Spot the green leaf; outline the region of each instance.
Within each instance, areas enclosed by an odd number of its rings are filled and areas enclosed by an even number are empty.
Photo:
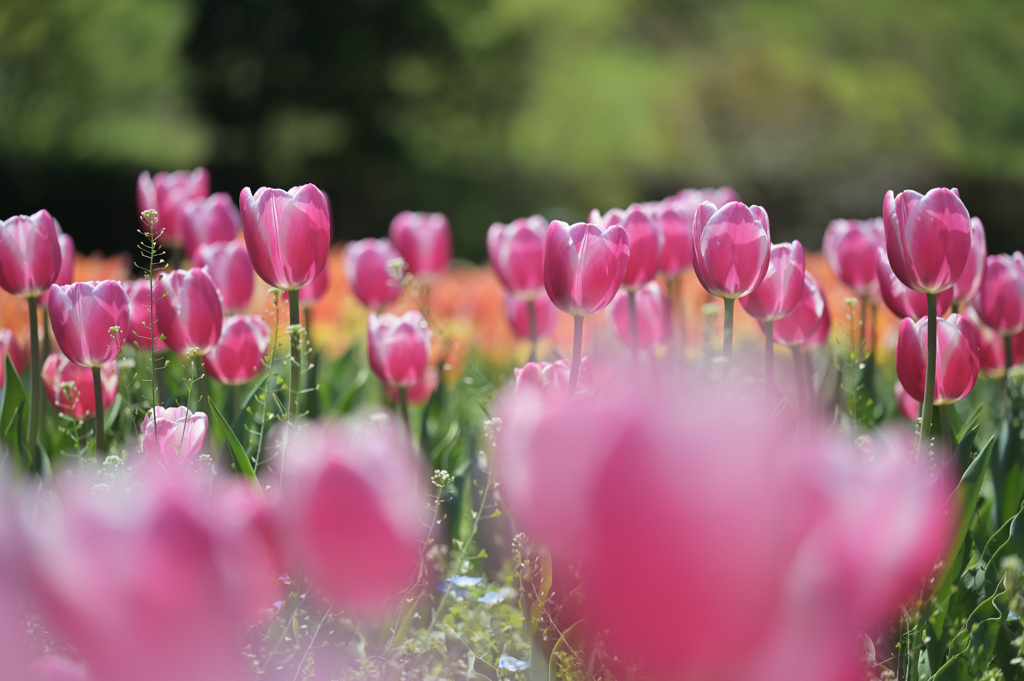
[[[231,429],[236,432],[241,429],[246,417],[248,408],[254,398],[265,385],[269,378],[269,373],[265,373],[260,379],[255,382],[243,399],[240,405],[237,406],[238,411],[231,425]]]
[[[970,672],[970,667],[966,660],[962,655],[956,655],[947,662],[931,677],[931,681],[974,681],[974,677]]]
[[[573,651],[581,648],[582,642],[578,640],[581,634],[582,628],[581,624],[583,620],[579,620],[570,626],[561,634],[553,647],[548,666],[548,681],[558,681],[559,677],[558,672],[558,661],[561,656],[568,655],[572,655]],[[570,644],[570,638],[574,640]]]
[[[213,400],[209,401],[211,414],[227,443],[233,457],[236,468],[243,476],[255,482],[257,481],[256,475],[251,463],[245,451],[234,432],[229,426]]]
[[[104,415],[104,432],[110,432],[115,421],[121,410],[123,402],[122,394],[118,392],[110,409],[107,410]]]
[[[10,355],[7,355],[5,361],[5,381],[3,390],[0,396],[0,434],[9,445],[16,445],[17,441],[8,437],[8,433],[13,432],[11,426],[20,412],[19,407],[26,403],[28,395],[23,383],[13,365]]]

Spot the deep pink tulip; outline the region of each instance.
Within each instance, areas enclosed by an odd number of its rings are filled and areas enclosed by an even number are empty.
[[[91,369],[73,362],[61,354],[52,352],[45,360],[42,367],[42,381],[46,395],[56,409],[79,420],[91,418],[95,413],[95,397],[93,377]],[[119,384],[119,375],[114,362],[100,368],[102,401],[105,411],[113,405]]]
[[[556,307],[571,315],[584,316],[592,314],[607,306],[622,284],[630,254],[630,246],[626,232],[620,225],[614,225],[604,229],[593,224],[581,223],[570,225],[556,219],[550,223],[546,232],[544,252],[544,283],[547,294]]]
[[[385,384],[403,387],[413,386],[423,378],[431,350],[431,333],[422,314],[416,311],[409,311],[401,316],[385,313],[381,314],[371,313],[368,320],[368,354],[370,367]]]
[[[898,379],[894,384],[894,395],[898,409],[909,421],[916,422],[920,415],[920,402],[911,397]],[[922,394],[923,392],[923,384],[922,386]]]
[[[487,232],[486,243],[490,264],[507,290],[523,298],[535,298],[544,294],[543,271],[543,258],[544,240],[549,221],[538,214],[525,218],[519,218],[507,224],[496,222],[491,225]]]
[[[299,290],[299,299],[300,307],[305,308],[309,308],[315,306],[320,299],[325,295],[329,287],[328,268],[325,266],[323,270],[308,284]]]
[[[62,253],[55,222],[47,210],[41,210],[30,216],[19,215],[0,221],[0,287],[12,294],[26,298],[37,297],[48,290],[61,273]]]
[[[984,275],[987,258],[986,234],[981,220],[976,217],[972,217],[970,230],[971,242],[970,252],[963,271],[953,288],[953,302],[958,303],[965,303],[970,301],[980,289]]]
[[[97,282],[81,282],[65,286],[54,284],[49,291],[48,309],[55,340],[62,351],[73,362],[89,367],[102,366],[116,359],[131,331],[130,310],[128,297],[121,283],[112,280]]]
[[[345,256],[345,273],[353,292],[364,306],[377,310],[396,299],[402,291],[401,283],[395,276],[396,264],[401,262],[401,256],[388,239],[367,238],[347,244]]]
[[[165,465],[187,464],[199,455],[208,430],[209,418],[204,412],[190,412],[186,406],[167,408],[158,406],[147,412],[142,424],[142,450],[144,454],[160,461]]]
[[[891,190],[886,193],[883,202],[883,216],[886,238],[886,251],[889,262],[897,278],[911,289],[925,293],[937,293],[952,288],[962,273],[967,261],[971,246],[971,232],[970,217],[956,189],[934,188],[924,195],[908,189],[896,196]]]
[[[823,319],[827,319],[827,306],[819,284],[810,272],[805,271],[803,277],[803,287],[799,301],[790,314],[774,322],[773,327],[774,342],[790,347],[802,347],[817,335],[821,326]]]
[[[764,278],[754,291],[740,299],[741,304],[748,314],[761,321],[773,322],[790,314],[800,301],[803,289],[805,262],[803,247],[799,241],[771,245],[769,265]]]
[[[232,241],[200,245],[193,255],[195,265],[206,269],[220,293],[225,312],[237,313],[246,311],[250,304],[254,287],[253,268],[245,244],[239,241]]]
[[[963,311],[963,315],[973,323],[978,332],[979,344],[980,372],[986,376],[1001,378],[1005,375],[1005,342],[1002,336],[982,322],[973,307],[969,305]],[[1013,343],[1017,342],[1018,336],[1024,339],[1024,334],[1013,335]]]
[[[676,277],[693,265],[692,223],[695,206],[688,212],[681,206],[664,201],[653,204],[649,210],[649,215],[661,231],[663,243],[659,265],[659,272],[670,278]]]
[[[927,299],[926,294],[909,288],[902,283],[893,272],[888,259],[880,248],[877,264],[877,272],[881,298],[889,309],[898,317],[908,317],[916,321],[927,316]],[[951,288],[937,294],[937,314],[942,317],[950,308],[952,300],[952,290]]]
[[[954,313],[947,319],[938,318],[937,326],[936,374],[934,404],[947,404],[960,400],[971,391],[979,374],[980,364],[980,342],[978,330],[968,318]],[[923,401],[925,390],[928,319],[922,319],[916,323],[906,318],[901,321],[897,341],[895,361],[897,375],[909,395],[919,402]]]
[[[525,300],[508,291],[505,296],[505,308],[507,317],[514,334],[519,340],[531,340],[531,333],[528,306],[531,302],[534,306],[535,322],[535,333],[537,339],[549,337],[554,331],[558,318],[557,309],[546,295],[541,295],[531,300]]]
[[[833,273],[852,290],[857,297],[877,300],[879,293],[877,269],[877,260],[879,256],[879,249],[885,247],[885,233],[883,220],[879,218],[865,220],[855,220],[837,219],[831,221],[825,231],[822,250]]]
[[[160,338],[160,334],[155,307],[151,311],[151,302],[150,281],[143,279],[121,282],[129,299],[130,309],[129,313],[131,330],[126,341],[144,350],[149,350],[152,339],[156,341],[156,350],[161,351],[166,349],[166,344]],[[154,283],[153,300],[157,296]]]
[[[185,236],[182,216],[186,204],[193,199],[205,199],[210,193],[210,175],[206,168],[198,167],[192,171],[180,170],[172,172],[159,172],[152,177],[148,171],[141,172],[137,180],[137,205],[140,213],[151,209],[157,211],[159,220],[156,226],[159,242],[163,245],[176,248],[182,246]]]
[[[393,218],[390,224],[388,235],[390,240],[407,264],[409,272],[416,276],[434,275],[446,270],[452,258],[453,247],[451,230],[447,216],[441,213],[402,211]]]
[[[60,285],[68,285],[74,282],[75,243],[71,236],[61,231],[58,221],[55,218],[54,222],[58,232],[58,239],[61,251],[61,266],[59,275],[54,283]],[[48,301],[48,290],[39,297],[39,306],[47,305]]]
[[[198,247],[204,244],[233,241],[241,231],[241,218],[238,207],[229,194],[222,192],[217,192],[203,199],[192,199],[183,206],[181,213],[181,222],[183,229],[184,252],[191,258]]]
[[[536,398],[564,400],[567,389],[570,371],[570,360],[566,358],[553,362],[530,362],[519,368],[514,368],[515,384],[515,395],[519,398],[531,399]],[[594,388],[589,357],[583,357],[581,361],[578,391],[582,393],[590,392]]]
[[[663,237],[658,226],[640,205],[633,204],[626,211],[611,211],[605,216],[602,226],[607,227],[616,224],[621,225],[626,232],[629,245],[629,257],[622,283],[623,288],[635,290],[652,280],[658,272],[661,261],[661,254],[663,247]]]
[[[416,578],[421,548],[425,545],[430,523],[425,514],[427,503],[424,472],[406,434],[390,420],[367,428],[363,422],[315,424],[280,436],[285,443],[287,470],[275,508],[280,540],[293,570],[305,576],[338,607],[359,616],[380,616]]]
[[[430,398],[439,385],[440,381],[439,373],[437,367],[432,366],[428,366],[425,371],[422,378],[416,383],[406,389],[406,398],[409,405],[422,405],[429,401]],[[394,403],[398,403],[401,397],[397,386],[385,384],[385,390]]]
[[[329,206],[325,196],[315,185],[307,184],[287,190],[262,187],[254,195],[248,187],[242,190],[239,201],[245,242],[254,270],[265,282],[274,287],[289,290],[296,290],[310,283],[325,266],[331,238],[331,224]]]
[[[699,281],[706,290],[718,297],[731,299],[740,298],[754,291],[764,278],[768,269],[771,243],[768,216],[762,207],[735,202],[729,203],[718,209],[711,202],[704,202],[697,209],[693,226],[694,268]]]
[[[194,350],[203,356],[214,347],[220,338],[223,321],[223,310],[220,295],[213,280],[205,269],[194,268],[186,270],[177,270],[163,275],[156,285],[155,312],[160,321],[159,328],[165,337],[167,345],[176,353],[185,355]]]
[[[991,255],[987,257],[985,271],[980,288],[972,300],[972,305],[983,323],[1002,335],[1014,335],[1024,330],[1024,256],[1018,251],[1010,255],[1005,254]]]
[[[660,284],[656,282],[650,282],[634,292],[637,323],[636,349],[642,350],[668,342],[671,330],[671,319],[669,301]],[[628,347],[632,347],[632,338],[628,294],[626,290],[620,289],[607,309],[608,318],[619,342]]]
[[[816,349],[822,347],[829,341],[831,329],[831,320],[827,303],[817,329],[814,334],[805,341],[803,345],[803,349]]]
[[[214,347],[205,357],[205,366],[209,373],[220,382],[230,385],[240,385],[250,380],[263,369],[263,362],[270,340],[270,329],[262,317],[255,315],[242,316],[238,315],[228,317],[224,320],[220,339]]]
[[[9,356],[14,367],[17,372],[21,372],[25,361],[24,352],[19,342],[10,329],[4,328],[0,330],[0,388],[3,388],[6,366],[6,358]]]

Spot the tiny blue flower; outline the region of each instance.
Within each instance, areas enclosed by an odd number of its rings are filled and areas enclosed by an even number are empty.
[[[495,605],[502,602],[507,598],[512,595],[513,591],[510,587],[504,587],[498,591],[489,592],[476,600],[487,605]]]
[[[498,661],[498,668],[514,672],[524,670],[530,668],[530,662],[528,661],[520,660],[511,656],[502,656]]]

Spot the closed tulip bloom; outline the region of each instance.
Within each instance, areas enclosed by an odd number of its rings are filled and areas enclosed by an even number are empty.
[[[200,245],[193,255],[196,266],[206,269],[220,293],[224,309],[229,313],[243,312],[248,309],[254,288],[253,268],[245,244],[239,241],[232,241]]]
[[[966,264],[971,245],[971,232],[970,217],[956,189],[934,188],[924,195],[908,190],[896,195],[891,190],[886,193],[883,203],[883,216],[888,260],[897,278],[911,289],[925,293],[938,293],[952,288],[961,275]]]
[[[885,247],[885,233],[882,218],[865,220],[852,220],[840,219],[832,220],[826,228],[822,249],[831,270],[842,282],[852,289],[856,296],[877,299],[879,292],[877,269],[877,260],[879,256],[879,248]]]
[[[0,329],[0,389],[4,383],[6,364],[6,358],[10,357],[12,363],[16,371],[20,373],[24,364],[24,351],[14,334],[9,328]]]
[[[193,200],[206,198],[210,193],[210,175],[206,168],[198,167],[192,171],[180,170],[172,172],[159,172],[152,177],[148,171],[141,172],[137,180],[137,205],[140,213],[149,210],[157,210],[159,220],[156,228],[158,241],[165,246],[181,247],[185,239],[183,214],[186,204]]]
[[[805,271],[803,277],[803,286],[800,299],[790,314],[776,321],[773,326],[773,332],[774,342],[790,347],[802,347],[818,334],[823,319],[828,315],[826,303],[819,284],[810,272]],[[828,325],[826,321],[826,330]]]
[[[911,397],[898,379],[894,384],[894,396],[897,408],[903,414],[905,418],[913,422],[919,418],[920,414],[920,402]]]
[[[984,275],[987,258],[987,250],[986,237],[983,225],[980,219],[972,216],[970,229],[971,241],[970,252],[963,271],[953,288],[953,300],[956,304],[969,302],[980,289]]]
[[[880,249],[877,264],[877,272],[881,298],[889,309],[898,317],[907,317],[916,321],[927,316],[927,299],[926,294],[912,289],[906,286],[896,277],[884,252]],[[950,308],[952,300],[952,289],[948,289],[937,294],[937,313],[940,317],[945,314]]]
[[[52,285],[49,294],[48,309],[55,339],[62,352],[73,362],[89,367],[102,366],[116,359],[130,331],[130,310],[128,297],[120,282],[108,280],[100,282],[80,282],[66,286]]]
[[[937,325],[936,378],[934,404],[947,404],[960,400],[970,392],[978,376],[980,365],[980,342],[978,330],[968,318],[954,313],[947,319],[938,318]],[[900,323],[895,360],[897,376],[909,395],[919,402],[924,400],[927,347],[927,318],[916,322],[904,318]]]
[[[311,282],[299,290],[299,303],[301,308],[309,308],[314,306],[326,293],[329,287],[328,267],[325,267]]]
[[[401,256],[388,239],[365,238],[347,245],[345,253],[345,273],[353,292],[364,306],[377,310],[396,299],[402,291],[401,282],[395,277],[396,263],[401,262]]]
[[[381,314],[371,313],[368,320],[368,354],[370,367],[385,384],[403,387],[412,386],[421,380],[425,371],[430,354],[431,333],[422,314],[416,311],[411,311],[399,316],[387,313]]]
[[[264,320],[257,315],[227,317],[224,321],[220,339],[211,351],[205,356],[205,366],[209,373],[220,382],[230,385],[240,385],[250,380],[263,369],[263,360],[270,341],[270,329]]]
[[[181,220],[185,253],[191,258],[198,247],[204,244],[233,241],[241,231],[241,218],[238,207],[229,194],[222,192],[217,192],[204,199],[193,199],[184,205],[181,214]]]
[[[30,216],[19,215],[0,221],[0,287],[12,294],[27,298],[37,297],[48,290],[61,273],[62,253],[55,222],[47,210],[41,210]]]
[[[74,282],[74,275],[75,246],[73,238],[69,235],[61,231],[58,222],[54,220],[55,225],[58,230],[58,239],[61,251],[61,266],[59,275],[54,283],[65,286]],[[48,303],[48,290],[39,297],[39,305],[45,305]]]
[[[659,265],[659,272],[670,278],[678,276],[693,264],[693,246],[692,233],[693,211],[687,216],[682,207],[668,202],[660,202],[651,208],[650,215],[661,231],[663,243]]]
[[[561,220],[551,222],[546,233],[544,253],[544,283],[547,294],[556,307],[571,315],[584,316],[592,314],[606,307],[622,284],[630,254],[630,246],[626,232],[620,225],[614,225],[604,229],[593,224],[581,223],[569,225]]]
[[[142,425],[142,450],[147,456],[158,459],[165,465],[187,464],[198,456],[204,442],[208,428],[208,417],[205,413],[189,411],[187,407],[165,408],[159,405],[147,412]]]
[[[741,298],[755,290],[767,273],[771,246],[768,216],[762,207],[735,202],[729,203],[718,209],[711,202],[704,202],[697,209],[693,228],[694,260],[695,273],[704,288],[715,296],[728,299]]]
[[[42,378],[45,394],[56,409],[79,420],[84,420],[94,416],[96,409],[93,375],[91,369],[73,362],[61,354],[52,352],[45,360],[42,367]],[[102,366],[100,372],[103,408],[107,410],[114,403],[119,383],[119,376],[115,362]]]
[[[530,362],[514,369],[515,391],[516,398],[540,398],[564,400],[567,388],[571,366],[569,359],[561,359],[554,362]],[[593,383],[589,357],[583,357],[581,361],[579,383],[580,392],[586,393],[592,391]]]
[[[242,190],[239,201],[245,242],[254,270],[269,286],[289,290],[297,290],[309,283],[325,266],[330,243],[331,229],[330,212],[326,196],[314,185],[308,184],[288,190],[262,187],[253,194],[247,186]]]
[[[531,301],[524,300],[510,291],[505,294],[505,311],[511,327],[517,339],[524,340],[531,340],[530,320],[528,307],[531,302],[534,306],[536,338],[548,338],[553,332],[557,322],[557,311],[552,302],[544,295],[539,296]]]
[[[640,205],[631,205],[626,211],[611,213],[606,217],[604,223],[605,227],[615,224],[621,225],[626,232],[629,245],[629,257],[622,283],[625,288],[635,290],[652,280],[658,272],[663,244],[663,238],[658,227]]]
[[[508,224],[494,222],[487,231],[486,243],[490,264],[506,289],[515,294],[525,298],[535,298],[544,292],[543,273],[543,259],[544,239],[549,222],[540,215],[533,215],[527,218],[519,218]]]
[[[159,326],[168,346],[176,353],[185,355],[194,350],[203,356],[215,346],[220,337],[223,323],[223,311],[219,291],[206,269],[193,268],[188,270],[176,270],[163,276],[156,284],[155,312],[160,321]]]
[[[656,282],[650,282],[634,292],[637,323],[637,349],[643,350],[666,343],[670,339],[671,323],[669,302],[660,284]],[[628,292],[620,289],[607,309],[609,320],[617,338],[624,345],[628,347],[632,344],[631,336]]]
[[[446,270],[452,258],[453,247],[451,230],[447,216],[443,213],[402,211],[391,220],[388,233],[390,240],[407,264],[409,272],[416,276],[433,275]]]
[[[440,376],[437,367],[432,366],[428,366],[425,371],[422,378],[416,383],[406,388],[406,398],[409,405],[421,405],[426,403],[440,384]],[[401,397],[397,386],[385,384],[385,390],[394,403],[398,403]]]
[[[761,321],[773,322],[787,316],[799,303],[803,289],[805,262],[803,247],[799,241],[771,245],[769,264],[765,277],[754,291],[740,299],[741,304],[748,314]]]
[[[122,283],[129,300],[130,331],[126,340],[130,343],[146,350],[150,349],[151,340],[155,340],[156,347],[158,351],[166,349],[166,344],[160,338],[160,331],[158,327],[155,305],[151,311],[151,299],[150,282],[144,279],[126,281]],[[155,302],[156,294],[154,281],[153,301]]]
[[[1002,335],[1012,335],[1024,331],[1024,256],[1018,251],[1011,255],[1005,254],[987,256],[985,270],[980,288],[972,300],[972,304],[981,320],[984,324]]]

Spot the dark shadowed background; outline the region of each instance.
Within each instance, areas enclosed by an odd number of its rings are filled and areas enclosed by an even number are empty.
[[[684,186],[733,185],[745,201],[766,206],[776,242],[798,237],[815,250],[829,218],[878,215],[884,190],[957,185],[969,210],[985,222],[992,252],[1024,247],[1019,215],[1024,183],[1024,3],[992,0],[717,0],[79,0],[4,0],[0,5],[0,218],[48,207],[85,252],[129,250],[135,243],[135,178],[139,172],[208,166],[215,189],[237,195],[242,186],[317,184],[332,197],[336,240],[383,234],[392,215],[403,209],[440,210],[450,215],[460,257],[482,259],[487,225],[535,212],[571,220],[584,219],[587,210],[664,197]]]

